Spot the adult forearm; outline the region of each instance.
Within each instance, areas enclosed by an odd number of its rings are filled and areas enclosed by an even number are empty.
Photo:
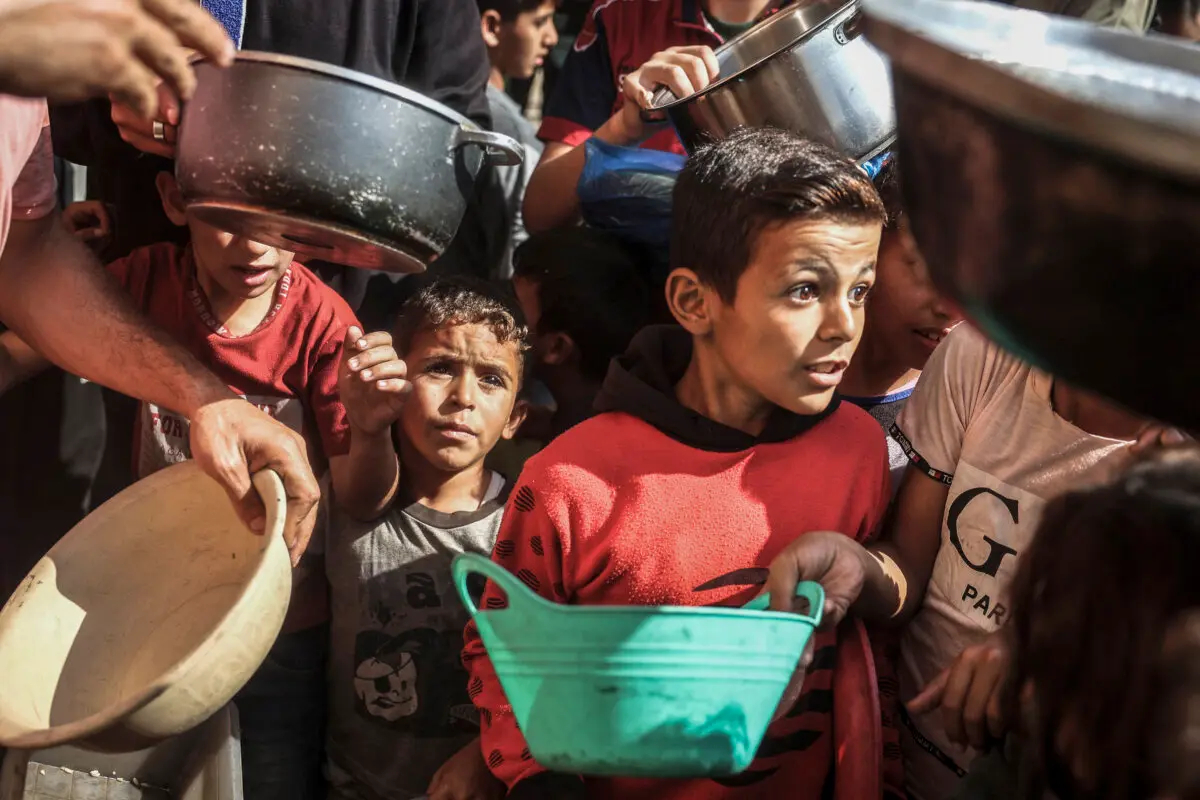
[[[32,222],[14,222],[0,261],[0,318],[47,359],[75,374],[134,397],[164,406],[191,418],[200,407],[233,396],[227,387],[166,333],[140,314],[120,286],[109,276],[88,249],[68,234],[54,216]]]

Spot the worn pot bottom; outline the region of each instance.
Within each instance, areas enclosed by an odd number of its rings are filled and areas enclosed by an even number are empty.
[[[402,244],[369,235],[352,228],[309,217],[226,200],[196,200],[189,203],[188,210],[200,221],[222,230],[240,235],[258,242],[294,252],[303,260],[313,259],[360,268],[403,274],[423,272],[440,254],[434,248],[421,246],[415,237]]]

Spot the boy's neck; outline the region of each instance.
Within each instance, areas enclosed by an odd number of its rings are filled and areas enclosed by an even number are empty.
[[[217,321],[234,337],[244,336],[256,330],[266,318],[274,304],[277,285],[258,297],[248,299],[231,295],[223,290],[204,270],[197,265],[196,274],[197,282],[204,294],[210,310]]]
[[[400,441],[401,479],[413,500],[428,508],[441,513],[471,512],[477,510],[483,502],[491,481],[491,473],[481,461],[459,472],[448,472],[435,469],[401,437]]]
[[[684,375],[675,387],[675,396],[681,404],[707,418],[755,437],[762,433],[775,406],[763,398],[755,395],[737,383],[724,365],[700,338],[696,338],[692,357]]]
[[[773,0],[702,0],[702,5],[706,14],[728,24],[735,24],[748,23],[758,18],[771,4]]]
[[[592,416],[596,396],[600,391],[601,383],[587,379],[575,371],[570,375],[547,374],[546,385],[555,400],[556,408],[553,421],[555,435]]]
[[[492,64],[489,76],[489,85],[504,92],[506,84],[505,76],[495,64]]]
[[[842,396],[865,398],[886,396],[913,383],[921,374],[919,370],[896,364],[887,349],[875,345],[868,335],[864,335],[857,350],[851,359],[838,391]]]

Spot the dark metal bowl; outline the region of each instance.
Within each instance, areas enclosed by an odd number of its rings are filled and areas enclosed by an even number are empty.
[[[1190,428],[1200,427],[1200,406],[1192,397],[1200,378],[1200,269],[1200,49],[1180,42],[1103,30],[1087,24],[970,0],[867,0],[867,35],[892,58],[903,190],[914,233],[936,281],[962,303],[971,318],[1001,344],[1064,379],[1093,388],[1141,412]]]

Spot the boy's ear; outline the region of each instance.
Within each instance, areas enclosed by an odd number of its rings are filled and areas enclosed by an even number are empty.
[[[502,433],[502,438],[509,441],[515,437],[521,425],[524,421],[529,411],[529,402],[523,399],[518,399],[514,405],[513,409]]]
[[[542,363],[553,366],[558,366],[568,363],[576,351],[575,343],[568,334],[561,332],[553,332],[543,337],[540,349]]]
[[[159,192],[165,214],[172,223],[178,226],[186,226],[186,216],[184,203],[174,176],[169,172],[159,172],[156,178],[156,185]]]
[[[715,293],[711,288],[704,285],[692,270],[684,268],[677,268],[668,275],[665,289],[667,304],[673,316],[691,334],[699,336],[706,335],[712,331],[712,304],[716,297]]]
[[[481,16],[481,33],[485,44],[489,49],[498,47],[500,44],[500,31],[502,20],[499,12],[495,9],[491,9],[483,12]]]

